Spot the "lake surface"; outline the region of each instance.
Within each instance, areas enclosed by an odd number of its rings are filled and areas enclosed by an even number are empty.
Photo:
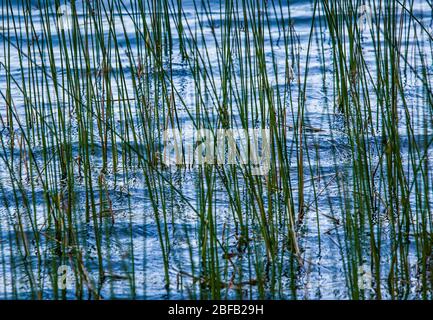
[[[103,1],[95,20],[88,17],[86,4],[76,0],[76,15],[57,15],[47,3],[41,7],[36,0],[26,9],[20,1],[2,1],[0,49],[0,131],[2,144],[0,166],[0,299],[53,298],[63,296],[55,290],[59,265],[67,268],[65,298],[96,298],[183,299],[211,297],[211,290],[206,284],[214,264],[221,280],[221,297],[231,299],[350,299],[354,280],[362,287],[364,298],[376,297],[379,285],[382,298],[391,298],[389,274],[400,254],[405,253],[405,277],[396,296],[415,299],[422,296],[421,284],[428,275],[420,275],[420,255],[416,239],[421,216],[430,221],[431,211],[418,212],[418,194],[431,194],[431,189],[407,194],[407,201],[414,205],[408,230],[409,234],[405,249],[396,254],[394,238],[395,226],[380,196],[385,189],[386,172],[370,178],[376,181],[377,207],[371,218],[372,226],[361,220],[358,236],[348,227],[349,212],[359,210],[353,203],[357,188],[357,180],[353,181],[354,157],[360,155],[349,136],[344,116],[338,111],[339,98],[335,86],[336,70],[335,49],[321,5],[316,9],[314,1],[299,0],[281,3],[269,1],[247,11],[237,1],[229,11],[219,2],[182,1],[183,37],[179,37],[177,4],[168,2],[169,25],[162,25],[161,39],[172,47],[157,46],[157,27],[151,22],[156,13],[147,8],[145,16],[138,14],[135,1]],[[211,182],[200,166],[169,167],[157,172],[139,166],[141,160],[126,145],[132,145],[149,162],[148,146],[162,154],[161,139],[147,140],[147,135],[158,138],[168,123],[169,104],[176,105],[176,124],[186,132],[198,123],[218,125],[220,107],[230,105],[231,127],[240,126],[242,120],[260,124],[257,108],[267,108],[259,93],[264,82],[286,112],[287,131],[284,151],[290,164],[285,173],[290,179],[293,205],[299,206],[299,148],[303,148],[305,217],[296,227],[298,254],[294,255],[289,243],[289,222],[286,214],[265,219],[275,220],[273,235],[279,252],[270,260],[263,241],[254,202],[241,170],[232,170],[226,177],[216,174]],[[430,81],[433,72],[431,40],[421,26],[432,34],[432,5],[427,1],[415,0],[410,9],[419,22],[408,19],[400,8],[402,28],[401,86],[396,104],[399,121],[395,125],[408,185],[419,179],[414,173],[414,147],[419,146],[428,159],[433,132],[429,116],[432,108],[424,81]],[[363,137],[371,168],[386,166],[382,151],[383,109],[378,107],[381,97],[374,94],[379,64],[377,45],[366,30],[360,40],[364,67],[373,81],[367,81],[371,94],[361,99],[370,110],[373,135]],[[227,176],[234,183],[250,239],[243,244],[239,239],[240,218],[233,210],[233,194],[226,186]],[[283,190],[269,192],[265,189],[260,195],[267,211],[270,205],[285,207]],[[245,12],[263,14],[263,36],[253,36],[255,27],[243,25]],[[304,144],[300,147],[295,126],[300,102],[304,103]],[[209,211],[216,227],[208,236],[215,238],[204,251],[204,237]],[[374,275],[371,243],[380,244],[379,276]],[[70,25],[63,36],[57,32],[59,19]],[[72,35],[78,24],[82,34],[83,48]],[[65,225],[64,236],[58,238],[53,225]],[[89,143],[88,160],[83,159],[84,140]],[[262,65],[248,65],[248,60],[266,62]],[[137,102],[141,94],[147,97],[147,103]],[[85,160],[90,171],[80,171]],[[351,257],[352,245],[360,250]],[[109,115],[104,102],[112,106]],[[357,269],[358,280],[350,276]],[[150,29],[143,27],[143,18],[148,24]],[[80,270],[80,282],[76,277],[76,270]],[[376,239],[371,242],[371,229]],[[385,30],[385,25],[373,26]],[[150,39],[143,35],[148,30]]]

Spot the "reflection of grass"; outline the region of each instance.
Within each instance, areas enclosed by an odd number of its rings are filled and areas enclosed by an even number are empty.
[[[311,1],[311,19],[307,34],[300,34],[292,11],[278,1],[227,1],[217,9],[207,1],[197,1],[187,14],[180,1],[133,1],[130,8],[121,1],[89,1],[82,16],[73,15],[73,29],[58,30],[54,6],[41,0],[40,11],[30,11],[27,2],[4,1],[2,8],[1,42],[3,53],[0,63],[2,103],[1,168],[7,174],[0,184],[3,208],[0,222],[2,279],[10,279],[7,298],[22,297],[21,277],[26,279],[32,298],[45,298],[52,291],[55,298],[65,298],[68,291],[74,298],[116,298],[116,282],[121,282],[132,298],[144,296],[138,269],[148,269],[161,255],[165,285],[169,297],[180,292],[191,298],[254,298],[297,298],[309,295],[304,286],[317,270],[316,257],[329,245],[336,263],[341,265],[342,273],[333,274],[346,282],[340,289],[350,298],[407,298],[416,283],[421,298],[431,298],[431,247],[429,137],[432,95],[427,66],[431,61],[431,47],[426,47],[427,31],[410,6],[389,0],[371,1],[374,25],[372,30],[359,31],[357,1]],[[265,176],[255,176],[251,167],[233,165],[166,168],[161,162],[162,131],[167,128],[182,129],[186,123],[211,130],[237,128],[269,128],[272,138],[270,172]],[[161,252],[146,252],[142,261],[138,261],[136,226],[139,213],[130,177],[137,176],[153,219],[144,218],[143,225],[155,224]],[[324,93],[333,110],[324,103],[321,127],[309,123],[308,106],[317,89]],[[57,268],[66,264],[74,270],[74,289],[57,290]],[[337,147],[326,156],[320,143],[326,134],[330,141],[345,139],[346,160],[343,164]],[[190,75],[185,84],[175,76],[178,59]],[[117,232],[120,222],[128,221],[128,241]],[[371,289],[363,285],[361,270],[372,275]],[[186,101],[183,85],[193,88],[194,101]],[[416,81],[416,92],[406,92],[404,81]],[[187,248],[187,254],[177,252],[179,236]],[[364,48],[371,39],[373,52],[366,57]],[[146,291],[158,290],[151,281],[143,286]],[[341,130],[333,128],[341,118]],[[121,242],[120,255],[114,244]]]

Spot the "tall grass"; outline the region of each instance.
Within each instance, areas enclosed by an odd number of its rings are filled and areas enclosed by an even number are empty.
[[[377,299],[432,298],[431,180],[429,156],[431,150],[432,90],[431,85],[432,35],[420,14],[420,1],[304,0],[305,16],[301,14],[299,4],[274,0],[210,1],[91,0],[70,2],[71,16],[60,10],[62,1],[2,1],[0,73],[1,171],[0,249],[1,253],[0,297],[5,298],[102,299],[122,297],[135,298],[251,299],[255,298],[286,299],[341,297],[356,299]],[[253,164],[200,164],[167,166],[164,161],[165,130],[209,129],[215,142],[220,129],[267,129],[270,133],[270,169],[265,175],[256,175]],[[67,265],[71,278],[65,289],[60,267]],[[366,29],[362,20],[366,6],[371,9],[371,22]],[[186,140],[179,147],[186,151]]]

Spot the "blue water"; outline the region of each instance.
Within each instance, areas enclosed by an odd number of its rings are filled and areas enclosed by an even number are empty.
[[[80,249],[70,248],[70,253],[60,258],[45,231],[49,219],[44,191],[39,180],[34,191],[26,180],[27,170],[21,166],[20,159],[29,159],[17,147],[0,151],[1,192],[0,213],[0,298],[50,298],[54,296],[52,275],[59,264],[71,264],[76,250],[80,250],[84,268],[89,279],[80,298],[87,298],[94,289],[104,298],[185,299],[199,297],[199,281],[191,275],[192,264],[199,275],[200,253],[199,218],[190,206],[198,207],[197,186],[201,179],[197,168],[181,171],[171,168],[165,174],[182,193],[183,197],[167,188],[162,194],[168,199],[167,218],[161,227],[156,223],[145,174],[134,166],[114,172],[109,169],[105,176],[108,195],[112,202],[115,224],[109,215],[103,218],[101,244],[105,279],[98,279],[98,257],[93,222],[85,220],[87,185],[77,174],[74,186],[74,218],[79,230]],[[295,46],[300,61],[289,61],[294,77],[303,76],[308,62],[308,77],[305,86],[306,103],[305,120],[308,129],[306,136],[309,158],[305,159],[306,173],[306,204],[314,204],[314,191],[321,193],[317,199],[318,209],[312,205],[298,231],[302,265],[297,263],[288,249],[281,257],[281,270],[276,271],[282,286],[272,291],[269,284],[265,285],[265,297],[281,299],[350,299],[347,275],[344,230],[341,224],[346,208],[341,205],[341,185],[351,186],[352,159],[344,123],[335,108],[333,50],[328,28],[323,27],[324,17],[315,16],[316,33],[310,43],[310,33],[313,20],[314,1],[299,0],[275,4],[277,11],[269,9],[264,36],[264,49],[268,79],[276,95],[284,96],[286,89],[293,92],[292,101],[299,102],[297,81],[287,81],[286,48],[281,37],[282,23],[290,24],[298,42]],[[54,126],[63,115],[71,139],[71,149],[75,159],[80,149],[77,123],[68,86],[66,67],[84,79],[88,70],[78,65],[65,65],[65,55],[73,55],[73,41],[66,34],[67,47],[55,30],[50,37],[54,51],[49,53],[44,32],[49,25],[54,31],[58,22],[54,7],[32,0],[26,9],[20,1],[2,1],[0,49],[0,115],[3,121],[2,140],[9,143],[21,135],[19,129],[14,133],[5,129],[4,121],[7,117],[6,96],[9,91],[17,119],[28,119],[29,105],[25,98],[23,84],[33,91],[32,99],[40,105],[56,105],[54,118],[46,117],[47,127]],[[198,1],[182,1],[183,21],[188,28],[183,42],[203,49],[199,64],[213,71],[214,93],[209,86],[197,90],[193,71],[182,55],[173,12],[171,16],[173,51],[162,55],[164,71],[170,72],[176,93],[179,120],[183,128],[193,128],[189,113],[195,111],[197,95],[207,96],[208,111],[215,111],[223,92],[221,46],[225,23],[224,6],[217,1],[204,6]],[[112,62],[110,77],[112,99],[118,98],[123,90],[134,97],[130,56],[137,65],[144,45],[139,35],[144,26],[130,17],[136,8],[133,1],[125,1],[121,7],[113,7],[111,19],[104,15],[101,19],[106,44],[111,44],[107,59]],[[417,44],[424,44],[424,65],[433,73],[431,40],[418,28],[406,26],[408,53],[403,87],[414,133],[419,145],[432,138],[432,127],[422,123],[422,117],[431,107],[425,99],[422,82],[413,71],[422,69]],[[216,180],[214,213],[220,238],[227,237],[228,250],[236,252],[236,225],[230,207],[229,196],[222,181]],[[222,289],[224,298],[258,298],[260,294],[254,280],[257,274],[247,257],[238,257],[233,260],[237,268],[243,271],[243,282],[251,282],[238,289],[234,286]],[[383,231],[382,261],[384,292],[386,298],[386,276],[390,263],[389,221],[385,214],[379,212],[377,219]],[[365,64],[374,80],[377,76],[376,52],[370,35],[365,32],[361,44]],[[426,1],[416,0],[412,11],[427,30],[432,30],[432,7]],[[170,286],[165,286],[164,263],[158,231],[162,227],[168,228]],[[399,100],[400,121],[397,129],[400,134],[403,158],[409,162],[407,150],[412,145],[407,136],[405,109]],[[101,142],[96,132],[91,163],[96,187],[102,164]],[[418,259],[412,250],[409,255],[411,278],[409,297],[418,298]],[[94,75],[101,71],[102,51],[93,41],[87,51],[92,53],[90,71]],[[77,20],[83,31],[87,27],[83,13],[86,8],[85,1],[76,1]],[[228,283],[234,271],[226,259],[220,258],[222,279]],[[289,131],[287,153],[293,164],[297,162],[293,131]],[[235,70],[230,70],[233,83],[240,82],[240,68],[244,62],[234,53]],[[380,114],[376,97],[372,95],[369,100],[376,125],[380,131]],[[34,158],[43,167],[42,146],[36,138],[31,147]],[[247,250],[257,250],[256,255],[265,269],[267,264],[264,246],[251,246]],[[125,132],[125,122],[122,112],[114,114],[116,131]],[[289,169],[296,204],[297,198],[297,169],[294,165]],[[240,185],[240,197],[246,213],[249,206],[246,186]],[[292,124],[297,114],[286,97],[288,123]],[[77,298],[72,279],[65,293],[68,298]],[[27,212],[22,204],[26,196],[34,202],[31,212]],[[375,164],[382,160],[373,146],[369,153]],[[21,238],[25,233],[30,254],[24,254]],[[29,15],[27,8],[32,13],[32,32],[25,27]],[[16,181],[22,181],[23,192],[15,196]],[[159,74],[153,65],[146,68],[151,78]],[[233,118],[239,120],[239,105],[234,101]],[[287,229],[282,227],[280,243],[287,241]],[[104,84],[95,78],[93,85],[101,92]],[[369,269],[370,259],[367,254],[361,268]],[[104,0],[99,2],[108,11],[112,1]],[[116,141],[118,155],[123,155],[122,142]],[[58,167],[52,162],[47,169],[54,175]],[[371,146],[379,144],[379,135],[368,141]],[[20,213],[25,230],[19,230],[17,222]],[[374,295],[371,282],[366,289],[366,296]],[[51,13],[49,22],[40,12],[46,9]],[[24,130],[31,130],[31,123],[22,121]],[[37,80],[39,88],[30,88],[34,76]],[[39,252],[35,244],[35,228],[39,237]],[[156,121],[148,130],[159,132]],[[139,112],[138,106],[131,104],[134,116]],[[113,32],[120,47],[113,47]],[[252,224],[250,237],[258,237]],[[158,89],[149,84],[152,96]],[[124,74],[124,84],[119,81],[119,74]],[[5,10],[9,6],[15,19]],[[83,104],[89,105],[82,92]],[[218,248],[217,253],[222,258],[223,252]],[[113,145],[107,153],[113,155]],[[242,13],[240,6],[233,11]],[[51,189],[55,190],[59,187],[54,183]],[[413,38],[416,29],[418,42]],[[55,65],[55,74],[49,64]],[[37,101],[37,92],[43,92]],[[33,44],[39,40],[40,48]],[[19,179],[10,174],[11,169]],[[145,19],[149,24],[150,13]],[[48,140],[55,146],[56,140]]]

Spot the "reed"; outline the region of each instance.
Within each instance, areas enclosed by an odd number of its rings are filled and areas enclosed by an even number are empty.
[[[309,0],[298,3],[259,0],[223,1],[88,0],[67,2],[43,0],[25,1],[2,0],[0,35],[0,168],[3,173],[0,182],[0,298],[46,299],[173,298],[210,299],[292,299],[315,298],[385,299],[432,299],[431,180],[429,155],[431,150],[432,89],[431,85],[432,35],[422,16],[431,17],[431,9],[420,1]],[[168,129],[188,132],[206,129],[211,135],[197,141],[178,137],[183,161],[190,142],[199,150],[210,140],[217,143],[220,130],[265,129],[269,131],[269,170],[258,176],[255,165],[200,163],[201,154],[196,152],[193,163],[170,165],[164,163],[164,148],[171,143],[163,133]],[[308,8],[308,20],[299,12]],[[222,157],[229,158],[228,144]],[[66,274],[58,272],[66,265]]]

